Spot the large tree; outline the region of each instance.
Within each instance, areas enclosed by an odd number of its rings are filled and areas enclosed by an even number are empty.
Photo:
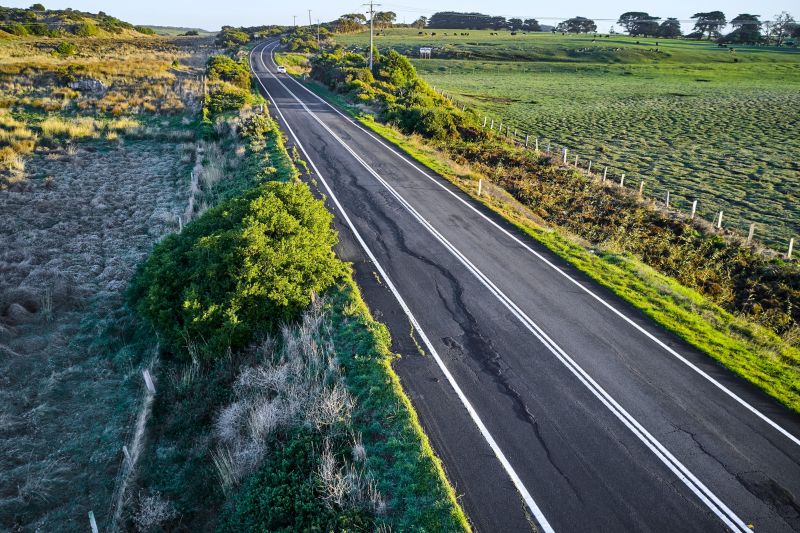
[[[415,28],[421,29],[425,27],[426,26],[428,21],[427,17],[423,16],[420,16],[417,20],[413,22],[411,26]]]
[[[557,26],[555,31],[571,33],[587,33],[597,31],[597,26],[593,20],[579,16],[568,19]]]
[[[507,25],[507,20],[503,17],[494,17],[479,13],[447,12],[437,12],[432,15],[428,23],[428,27],[434,29],[504,29]]]
[[[617,23],[625,28],[629,35],[634,36],[643,35],[641,36],[653,35],[657,35],[659,31],[658,18],[650,15],[645,12],[626,12],[621,15]]]
[[[759,19],[759,15],[745,14],[740,14],[730,21],[730,25],[735,29],[724,38],[725,42],[742,43],[755,43],[762,40],[761,29],[762,23]]]
[[[542,31],[541,27],[537,19],[525,19],[523,25],[523,31],[536,32]]]
[[[519,18],[512,18],[508,19],[508,28],[512,31],[518,31],[523,29],[523,24],[524,26],[523,20]]]
[[[384,12],[374,12],[374,23],[375,27],[380,28],[384,28],[391,27],[394,23],[396,19],[397,14],[391,11]]]
[[[702,12],[694,14],[691,18],[696,20],[694,30],[701,35],[706,35],[709,40],[713,37],[720,37],[720,30],[726,26],[726,18],[723,12],[719,11],[713,11],[711,12]]]
[[[366,23],[367,19],[363,14],[356,13],[342,15],[335,23],[335,28],[338,33],[350,33],[360,31]]]
[[[794,29],[795,20],[788,12],[783,12],[779,14],[771,21],[764,23],[768,39],[775,43],[777,46],[781,46],[787,37],[789,37]]]
[[[668,18],[662,22],[658,28],[658,32],[657,34],[659,37],[672,38],[678,37],[682,35],[681,25],[677,18]]]

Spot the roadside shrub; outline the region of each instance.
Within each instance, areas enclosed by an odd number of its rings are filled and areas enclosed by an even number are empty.
[[[188,358],[187,345],[197,345],[199,355],[206,359],[221,357],[229,347],[236,349],[245,347],[257,333],[274,329],[277,324],[292,318],[311,302],[312,294],[322,292],[333,284],[344,272],[343,264],[335,257],[332,249],[338,238],[331,228],[332,217],[322,202],[314,198],[307,186],[297,181],[285,183],[271,182],[253,189],[242,197],[229,200],[205,213],[179,234],[169,236],[160,243],[137,273],[131,286],[130,299],[141,315],[148,319],[160,336],[167,351],[178,357]]]
[[[228,48],[231,48],[247,44],[250,40],[250,36],[244,31],[238,28],[227,26],[223,26],[216,39],[215,44]]]
[[[213,115],[230,111],[236,111],[241,109],[253,101],[252,95],[249,91],[227,84],[223,84],[210,90],[207,97],[206,105],[207,111]]]
[[[139,33],[146,35],[155,35],[155,31],[151,28],[143,26],[135,26],[135,30]]]
[[[242,89],[249,90],[251,83],[251,76],[248,64],[243,60],[238,62],[224,55],[215,55],[208,60],[207,67],[208,76],[210,80],[221,80],[232,84]]]

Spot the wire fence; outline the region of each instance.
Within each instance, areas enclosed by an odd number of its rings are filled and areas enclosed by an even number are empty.
[[[470,109],[482,118],[482,127],[512,145],[533,151],[550,159],[553,163],[574,169],[606,186],[615,188],[622,193],[632,194],[674,217],[692,221],[707,221],[707,229],[716,230],[744,240],[746,244],[758,244],[787,259],[793,259],[795,238],[791,237],[786,241],[779,238],[771,238],[763,232],[763,224],[748,219],[746,215],[725,208],[701,203],[699,197],[690,197],[671,190],[660,181],[625,171],[610,162],[583,156],[575,149],[548,137],[539,136],[529,131],[524,123],[520,120],[493,117],[460,101],[434,86],[433,89],[463,111]]]

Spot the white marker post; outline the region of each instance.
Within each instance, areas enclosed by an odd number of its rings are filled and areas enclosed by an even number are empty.
[[[143,376],[148,392],[152,395],[154,395],[156,391],[150,373],[148,369],[142,370]]]
[[[567,155],[568,151],[566,147],[565,147],[563,151],[563,163],[566,164],[567,162]]]
[[[754,236],[755,228],[755,223],[751,223],[749,229],[748,236],[746,242],[747,245],[750,245]]]
[[[723,213],[722,209],[719,213],[718,217],[717,228],[720,229],[722,228],[723,217]]]
[[[488,117],[486,116],[484,117],[483,128],[485,129],[487,125]]]
[[[98,528],[95,517],[93,511],[90,510],[88,513],[89,520],[92,533],[98,533]]]
[[[535,150],[538,155],[539,149],[539,143],[538,136],[535,140]]]
[[[698,200],[694,200],[692,204],[692,206],[690,218],[691,219],[693,220],[695,217],[696,212],[697,208]]]
[[[182,233],[183,224],[182,221],[182,216],[180,215],[178,215],[177,219],[179,223],[179,233]]]
[[[667,191],[666,195],[665,204],[666,207],[669,208],[670,202],[670,191]]]
[[[529,135],[526,134],[525,139],[525,148],[527,148],[529,144]]]
[[[494,119],[491,119],[491,123],[490,128],[492,131],[494,128]]]
[[[482,179],[479,179],[477,191],[477,195],[480,196],[482,195]]]
[[[619,185],[622,188],[624,188],[625,175],[624,172],[621,176],[620,182]]]
[[[604,184],[607,178],[607,173],[608,167],[604,167],[603,175],[602,177],[602,181]]]
[[[643,191],[645,183],[643,179],[640,183],[639,191],[638,194],[640,198],[643,196]]]
[[[793,250],[795,238],[791,238],[789,242],[789,247],[787,253],[787,260],[790,260],[792,257]]]
[[[575,157],[574,166],[577,167],[578,165],[578,163],[579,159],[577,153]]]
[[[591,175],[592,161],[590,160],[588,164],[587,172],[590,176]]]

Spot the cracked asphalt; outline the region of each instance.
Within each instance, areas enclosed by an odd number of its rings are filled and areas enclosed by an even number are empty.
[[[435,183],[281,74],[281,84],[255,53],[252,65],[282,115],[281,126],[287,123],[398,291],[552,528],[557,531],[710,531],[727,529],[719,517],[585,385],[464,264],[439,241],[309,113],[309,109],[522,310],[599,385],[745,524],[766,532],[800,530],[800,446],[763,421],[526,249],[456,199],[469,199],[441,179]],[[394,365],[477,531],[527,531],[538,527],[526,504],[434,360],[414,334],[408,318],[332,202],[328,201],[341,237],[338,254],[354,265],[358,282],[372,311],[392,332],[394,348],[403,357]],[[672,335],[658,328],[635,310],[490,213],[477,206],[487,216],[635,322],[794,436],[800,436],[800,418]],[[319,175],[306,178],[327,197]]]

